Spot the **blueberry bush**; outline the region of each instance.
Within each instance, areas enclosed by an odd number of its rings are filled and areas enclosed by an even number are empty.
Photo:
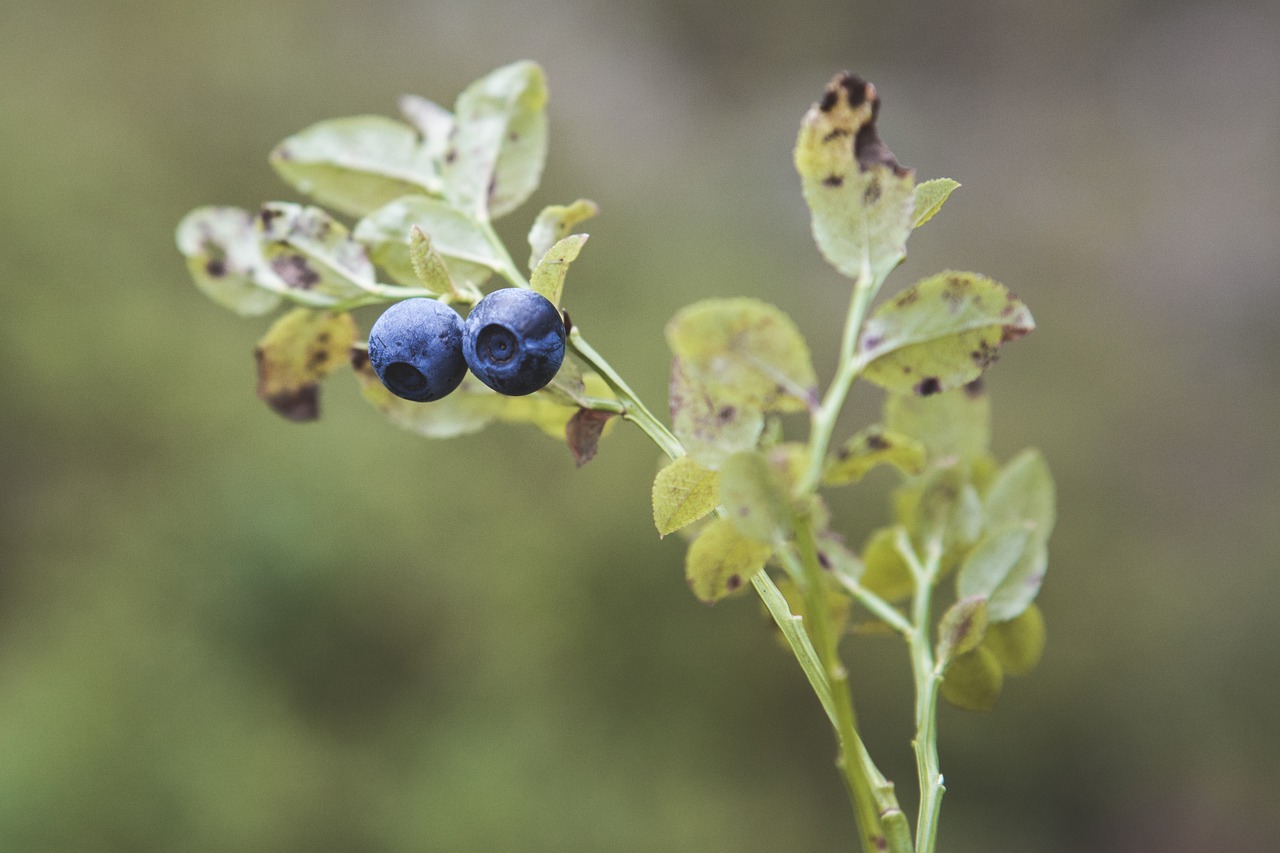
[[[257,346],[258,395],[280,415],[300,422],[318,417],[320,382],[349,364],[367,399],[397,425],[435,439],[473,433],[496,421],[527,423],[566,441],[579,466],[590,460],[615,418],[640,428],[669,460],[652,483],[653,519],[660,537],[678,531],[690,538],[684,569],[693,595],[710,604],[754,589],[796,659],[834,730],[840,767],[864,851],[934,851],[943,787],[937,748],[936,711],[939,698],[977,712],[995,705],[1006,677],[1027,674],[1042,655],[1046,626],[1035,601],[1045,575],[1055,511],[1052,477],[1042,455],[1029,449],[1000,464],[989,451],[990,403],[981,378],[1005,345],[1034,329],[1029,309],[1004,286],[975,272],[944,271],[913,284],[872,308],[888,275],[904,260],[908,237],[937,214],[958,183],[944,178],[918,183],[878,137],[876,88],[853,74],[836,75],[802,119],[794,157],[818,250],[851,285],[835,376],[821,388],[801,331],[778,307],[750,298],[707,299],[681,309],[664,330],[672,358],[668,426],[643,403],[564,311],[566,276],[588,238],[577,228],[599,211],[586,199],[540,211],[529,230],[528,275],[495,233],[492,221],[519,208],[539,183],[547,151],[546,84],[540,67],[524,61],[497,69],[466,88],[451,111],[421,97],[401,98],[402,121],[367,115],[320,122],[279,143],[269,160],[283,181],[324,207],[270,201],[255,212],[229,207],[198,207],[177,226],[177,243],[196,285],[214,301],[245,316],[261,316],[290,304]],[[914,738],[920,809],[913,828],[860,735],[841,645],[853,632],[895,633],[905,641],[916,691]],[[886,521],[858,548],[845,541],[823,498],[824,490],[849,487],[880,465],[900,476]],[[882,416],[845,438],[835,435],[851,386],[859,378],[885,390]],[[389,303],[364,340],[351,313],[356,308]],[[805,440],[789,436],[806,419]]]

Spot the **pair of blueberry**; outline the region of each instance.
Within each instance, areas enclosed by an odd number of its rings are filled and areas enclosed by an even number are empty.
[[[391,305],[373,325],[369,339],[369,362],[385,386],[395,395],[412,401],[429,402],[443,398],[459,386],[468,368],[486,385],[504,395],[521,396],[535,392],[551,382],[563,362],[566,330],[557,307],[534,290],[506,288],[491,292],[472,309],[465,323],[454,309],[434,299],[414,298]]]

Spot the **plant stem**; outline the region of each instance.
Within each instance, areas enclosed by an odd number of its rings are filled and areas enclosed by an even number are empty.
[[[917,853],[933,853],[936,843],[938,818],[945,788],[939,766],[937,747],[936,719],[938,692],[942,677],[941,667],[935,659],[931,638],[931,600],[933,585],[937,578],[942,550],[940,541],[935,537],[928,542],[926,557],[922,564],[905,530],[898,528],[896,546],[911,570],[915,583],[912,605],[912,630],[907,636],[910,650],[916,697],[915,713],[916,733],[912,743],[916,758],[920,798],[915,841]]]
[[[813,493],[820,483],[826,455],[835,426],[853,382],[863,367],[856,357],[857,340],[870,303],[882,282],[871,282],[868,271],[859,279],[850,302],[843,333],[838,370],[817,411],[813,413],[809,444],[809,465],[798,487],[800,493]]]
[[[819,561],[812,520],[806,512],[796,519],[796,548],[799,552],[799,560],[789,548],[779,550],[784,564],[800,580],[804,595],[806,619],[811,626],[817,650],[830,685],[839,751],[838,765],[843,773],[865,853],[886,850],[886,837],[881,825],[881,811],[876,802],[867,765],[870,758],[857,733],[856,719],[846,670],[839,657],[838,648],[840,638],[829,617],[824,573]]]

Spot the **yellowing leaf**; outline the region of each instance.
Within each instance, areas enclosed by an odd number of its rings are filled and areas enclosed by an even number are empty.
[[[535,268],[530,280],[530,288],[542,295],[555,305],[559,306],[564,281],[570,264],[576,259],[589,235],[579,234],[567,237],[559,241],[549,249]]]
[[[837,269],[864,287],[877,287],[906,254],[905,243],[912,229],[915,194],[913,172],[900,166],[878,137],[875,123],[879,107],[875,87],[854,75],[840,74],[829,83],[821,100],[812,106],[803,119],[795,150],[795,165],[801,177],[804,198],[811,211],[814,238],[823,256]]]
[[[691,378],[723,406],[746,406],[768,412],[802,411],[817,404],[816,379],[806,343],[790,318],[775,307],[754,298],[707,299],[685,307],[667,324],[666,335],[669,346]]]
[[[257,393],[275,412],[290,420],[307,422],[319,416],[318,394],[320,381],[344,363],[356,333],[356,326],[348,313],[337,314],[300,308],[283,315],[273,324],[256,348],[258,380]]]
[[[1032,604],[1017,617],[1009,621],[990,624],[982,646],[990,651],[1009,675],[1026,675],[1035,668],[1043,654],[1046,638],[1044,618],[1036,604]]]
[[[990,443],[991,406],[989,397],[979,381],[955,390],[925,397],[909,392],[891,392],[886,395],[884,410],[885,425],[888,429],[910,436],[924,444],[931,462],[957,457],[971,461],[986,457]]]
[[[887,527],[875,530],[864,547],[862,558],[864,567],[861,576],[857,580],[864,587],[887,601],[896,601],[909,597],[914,589],[914,581],[910,569],[896,547],[896,529]]]
[[[707,387],[688,374],[680,357],[673,360],[669,391],[669,402],[673,431],[692,458],[705,467],[717,470],[725,458],[736,452],[753,448],[759,443],[764,424],[764,415],[758,407],[719,399]]]
[[[997,360],[1001,344],[1022,337],[1035,327],[1029,310],[1000,284],[974,273],[945,272],[919,282],[876,310],[864,325],[858,344],[858,357],[865,365],[864,378],[890,390],[911,390],[923,397],[972,382]]]
[[[1003,674],[1000,664],[986,648],[980,646],[952,659],[947,667],[940,689],[941,695],[951,704],[961,709],[982,712],[990,711],[999,699],[1003,684]]]
[[[726,516],[746,535],[760,541],[777,545],[789,537],[794,527],[794,515],[788,487],[781,473],[758,451],[744,451],[728,457],[721,467],[719,474],[719,502],[724,505]]]
[[[567,206],[559,205],[548,206],[540,212],[530,230],[528,237],[531,253],[528,268],[532,271],[551,247],[562,239],[569,236],[577,225],[599,213],[599,208],[593,201],[580,199]]]
[[[823,472],[823,485],[838,486],[856,482],[877,465],[890,464],[909,475],[919,475],[925,468],[926,451],[924,445],[912,438],[876,425],[863,430],[851,437],[828,459]]]
[[[398,197],[412,193],[441,193],[441,182],[437,165],[413,128],[388,118],[377,116],[357,116],[320,122],[284,140],[270,154],[270,163],[285,182],[319,202],[346,214],[360,216]]]
[[[754,575],[762,569],[773,551],[772,547],[742,534],[732,522],[726,519],[716,519],[707,525],[690,546],[686,555],[686,578],[694,594],[705,603],[713,603],[744,588]]]
[[[659,471],[653,483],[652,498],[654,521],[660,536],[676,531],[712,512],[718,504],[718,473],[703,467],[687,455],[677,459]]]

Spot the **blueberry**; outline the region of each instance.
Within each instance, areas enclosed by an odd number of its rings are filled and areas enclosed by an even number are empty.
[[[428,402],[440,399],[458,387],[465,375],[467,367],[463,354],[464,324],[456,311],[441,302],[426,298],[412,298],[392,305],[377,320],[370,331],[369,344],[370,363],[384,385],[395,395],[415,402]]]
[[[466,361],[472,372],[489,387],[505,395],[518,396],[530,394],[544,387],[553,379],[563,362],[566,331],[558,309],[547,299],[534,291],[520,288],[505,288],[491,292],[473,308],[467,320],[463,346]]]

